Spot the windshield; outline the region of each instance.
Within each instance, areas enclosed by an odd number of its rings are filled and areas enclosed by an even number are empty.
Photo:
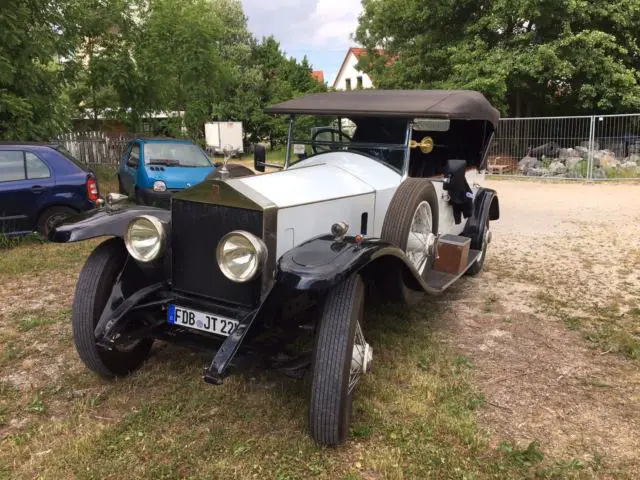
[[[303,125],[298,124],[294,131],[291,141],[293,158],[297,161],[331,151],[347,151],[359,153],[372,157],[400,172],[403,168],[408,121],[403,119],[366,117],[358,118],[326,118],[313,122],[316,126],[307,128]]]
[[[146,143],[144,150],[144,155],[145,165],[159,165],[189,167],[208,167],[212,165],[209,159],[200,148],[193,144],[167,143]]]

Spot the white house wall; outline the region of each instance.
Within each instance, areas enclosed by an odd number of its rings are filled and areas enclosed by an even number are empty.
[[[353,90],[357,89],[357,77],[362,76],[363,80],[363,89],[369,89],[374,88],[373,82],[372,82],[370,77],[364,72],[357,70],[358,58],[351,51],[342,69],[339,73],[333,86],[338,90],[346,90],[346,79],[351,79],[351,89]]]

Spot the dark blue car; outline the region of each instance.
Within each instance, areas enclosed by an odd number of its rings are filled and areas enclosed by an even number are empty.
[[[17,235],[31,233],[37,230],[46,237],[53,226],[78,212],[82,212],[95,208],[99,197],[99,192],[96,176],[58,145],[17,143],[0,144],[0,235]]]

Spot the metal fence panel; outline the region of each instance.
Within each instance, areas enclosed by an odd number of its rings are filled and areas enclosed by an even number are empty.
[[[634,179],[640,178],[640,114],[633,115],[606,115],[593,117],[594,141],[593,152],[594,152],[592,180],[614,180],[627,178]]]
[[[489,172],[493,174],[547,178],[594,180],[640,179],[640,114],[628,115],[589,116],[571,117],[506,118],[501,120],[490,152],[489,163]]]

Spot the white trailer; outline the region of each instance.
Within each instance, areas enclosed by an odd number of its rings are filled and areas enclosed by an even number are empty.
[[[211,122],[205,124],[205,139],[207,147],[216,154],[222,154],[223,148],[228,145],[240,153],[244,153],[243,148],[243,127],[242,122]]]

